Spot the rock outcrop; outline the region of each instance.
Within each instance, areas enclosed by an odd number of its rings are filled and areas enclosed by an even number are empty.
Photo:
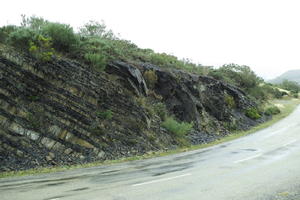
[[[105,72],[96,72],[89,67],[73,60],[53,58],[51,62],[41,63],[30,57],[11,52],[12,53],[1,52],[0,57],[0,171],[26,169],[43,166],[74,164],[111,159],[143,154],[147,152],[175,148],[181,144],[177,137],[160,126],[162,119],[149,109],[153,105],[159,103],[165,104],[169,115],[173,115],[179,120],[194,123],[194,128],[186,137],[193,144],[202,143],[212,141],[229,133],[228,126],[234,126],[240,129],[246,129],[260,122],[247,118],[244,113],[245,109],[254,105],[241,90],[209,77],[196,75],[177,70],[168,70],[144,63],[132,64],[121,62],[114,62],[108,65]],[[153,86],[149,87],[144,77],[145,72],[152,70],[157,78]]]

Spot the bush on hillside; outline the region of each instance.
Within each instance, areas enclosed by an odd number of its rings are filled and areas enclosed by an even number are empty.
[[[166,107],[164,103],[157,103],[153,105],[153,109],[156,114],[162,119],[160,120],[166,120],[168,112]]]
[[[257,87],[249,88],[247,92],[252,98],[253,96],[252,100],[257,102],[258,103],[257,101],[264,101],[268,100],[269,95],[270,96],[265,89],[261,86],[255,86]]]
[[[279,114],[281,112],[279,108],[276,106],[271,106],[273,107],[268,107],[265,111],[264,113],[268,116],[275,115]]]
[[[236,107],[235,101],[233,97],[231,95],[227,94],[225,94],[224,99],[228,107],[232,109]]]
[[[261,118],[261,116],[256,108],[250,108],[246,110],[245,113],[246,116],[254,120],[256,120],[260,118]]]
[[[17,29],[17,27],[12,25],[7,25],[9,26],[4,26],[0,28],[0,43],[6,43],[8,39],[9,35]]]
[[[55,52],[54,53],[54,49],[52,47],[52,42],[51,38],[47,38],[42,36],[43,35],[38,35],[34,42],[30,41],[30,43],[29,52],[34,56],[41,61],[50,61]]]
[[[96,114],[97,116],[98,117],[102,119],[111,120],[113,117],[113,112],[110,110],[107,110],[105,111],[100,112],[99,110]]]
[[[69,26],[69,25],[57,23],[49,23],[42,27],[42,34],[52,39],[52,43],[54,48],[58,51],[62,52],[69,53],[77,46],[79,42],[78,38],[75,34],[72,27]]]
[[[96,21],[89,21],[89,22],[83,25],[80,29],[79,33],[81,36],[88,37],[93,37],[98,36],[96,37],[111,39],[115,38],[115,37],[112,31],[107,29],[106,24],[105,26],[104,22],[100,23]]]
[[[169,117],[162,123],[162,127],[166,128],[169,131],[179,137],[183,137],[185,135],[192,129],[193,125],[192,123],[182,122],[177,122],[174,118],[170,117]]]
[[[283,94],[280,90],[273,85],[269,83],[267,83],[262,86],[264,91],[268,94],[269,94],[269,98],[282,98]]]
[[[9,34],[8,39],[8,43],[13,46],[17,48],[28,52],[28,50],[30,46],[30,42],[34,41],[37,36],[37,35],[33,30],[26,28],[17,28],[17,29]]]
[[[209,75],[211,75],[217,79],[223,80],[232,84],[236,85],[236,86],[246,90],[246,91],[251,88],[253,88],[259,85],[263,80],[254,73],[250,68],[250,67],[243,65],[231,64],[227,64],[229,65],[224,65],[218,69],[212,71]]]
[[[144,72],[144,77],[147,84],[149,88],[153,89],[158,80],[158,78],[155,71],[153,70],[148,70]]]
[[[106,57],[100,54],[90,53],[86,54],[85,53],[85,58],[87,62],[91,64],[95,69],[99,71],[103,71],[105,69],[106,65]]]
[[[236,86],[244,91],[252,97],[252,99],[258,103],[260,103],[269,99],[276,98],[281,98],[283,95],[274,85],[266,83],[259,77],[247,66],[242,66],[234,64],[230,64],[228,65],[224,65],[217,69],[213,69],[209,71],[208,75],[214,77],[214,78]]]

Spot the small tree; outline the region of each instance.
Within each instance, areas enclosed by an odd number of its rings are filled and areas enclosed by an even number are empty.
[[[40,31],[42,28],[44,26],[49,23],[49,22],[41,17],[34,16],[28,17],[25,16],[27,15],[21,15],[22,19],[21,26],[24,27],[32,29],[36,31]]]
[[[253,88],[259,85],[263,80],[254,73],[250,68],[250,67],[243,65],[242,66],[235,64],[227,64],[229,65],[224,65],[220,68],[218,70],[222,76],[224,76],[232,81],[237,86],[247,90],[251,88]]]
[[[100,23],[96,21],[89,21],[89,22],[83,25],[84,26],[80,28],[80,33],[82,36],[93,37],[97,36],[98,37],[111,39],[115,38],[115,37],[112,31],[105,28],[107,28],[103,21]]]
[[[30,42],[35,40],[36,36],[37,36],[35,32],[32,30],[28,28],[17,28],[17,29],[9,34],[8,39],[8,43],[17,48],[20,49],[27,51],[28,51],[29,45],[30,47]]]
[[[53,46],[57,51],[66,52],[70,52],[74,46],[75,47],[78,43],[78,39],[75,34],[72,27],[69,26],[71,25],[56,23],[49,23],[44,26],[43,25],[42,31],[43,35],[44,35],[51,38],[52,40]]]

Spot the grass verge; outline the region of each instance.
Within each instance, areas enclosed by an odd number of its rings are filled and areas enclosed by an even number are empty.
[[[170,155],[183,152],[205,148],[210,147],[215,145],[233,140],[250,134],[266,128],[270,126],[291,114],[300,103],[300,99],[287,99],[283,100],[273,100],[270,104],[280,105],[281,114],[276,115],[270,120],[264,123],[258,125],[249,130],[245,131],[240,131],[234,132],[227,136],[207,144],[194,145],[189,147],[180,148],[173,150],[149,153],[144,155],[138,156],[129,157],[116,160],[111,160],[100,162],[96,162],[84,164],[67,166],[50,167],[30,169],[31,170],[16,171],[6,172],[0,173],[0,178],[16,176],[21,176],[39,174],[43,173],[58,172],[64,171],[72,169],[85,168],[103,165],[108,165],[130,161],[146,159],[155,157],[164,156]]]

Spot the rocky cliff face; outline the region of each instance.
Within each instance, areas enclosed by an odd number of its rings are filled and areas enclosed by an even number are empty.
[[[113,62],[106,67],[106,72],[96,72],[89,67],[72,60],[64,59],[54,59],[50,62],[41,63],[29,57],[12,52],[1,52],[0,57],[0,171],[32,168],[42,166],[83,163],[99,160],[115,159],[127,156],[142,154],[147,152],[175,148],[182,143],[176,136],[160,126],[162,119],[152,108],[156,105],[166,105],[168,115],[174,115],[177,119],[182,121],[193,122],[195,128],[185,137],[192,145],[211,141],[228,134],[230,127],[246,129],[259,122],[247,118],[244,114],[244,110],[254,105],[239,89],[208,77],[190,74],[182,71],[161,69],[159,67],[144,63],[134,64],[119,62]],[[145,75],[150,71],[154,77],[151,83]]]

